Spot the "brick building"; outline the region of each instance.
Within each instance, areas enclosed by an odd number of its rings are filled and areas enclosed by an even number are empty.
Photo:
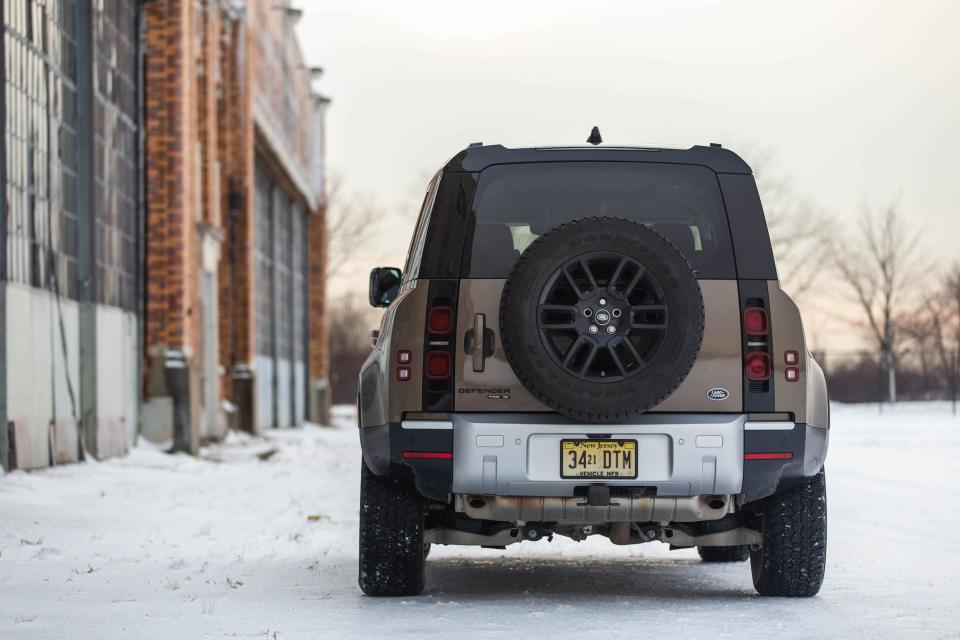
[[[326,101],[310,91],[311,70],[304,65],[292,28],[298,12],[274,1],[215,3],[219,10],[211,11],[190,0],[146,3],[145,7],[146,37],[146,197],[150,226],[146,241],[146,393],[145,428],[150,433],[171,425],[178,448],[193,449],[199,440],[222,436],[230,419],[237,428],[253,431],[302,423],[312,406],[315,419],[323,419],[326,348],[323,303],[323,208],[322,117]]]
[[[28,468],[126,452],[139,433],[193,452],[202,440],[220,438],[230,427],[253,431],[324,419],[327,400],[324,289],[323,99],[310,89],[316,71],[306,67],[292,29],[299,12],[282,0],[2,0],[4,87],[0,107],[4,146],[0,169],[5,198],[0,199],[0,463],[7,468]]]

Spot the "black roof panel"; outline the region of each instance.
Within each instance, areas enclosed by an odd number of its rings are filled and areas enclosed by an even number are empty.
[[[751,168],[736,153],[720,147],[698,146],[682,149],[602,146],[578,147],[536,147],[511,149],[498,145],[485,145],[466,148],[451,159],[444,167],[444,172],[478,172],[492,165],[516,163],[593,161],[652,162],[699,165],[707,167],[718,173],[751,174]]]

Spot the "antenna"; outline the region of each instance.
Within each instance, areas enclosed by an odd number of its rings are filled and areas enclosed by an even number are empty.
[[[598,145],[603,142],[598,126],[594,126],[586,142],[593,145]]]

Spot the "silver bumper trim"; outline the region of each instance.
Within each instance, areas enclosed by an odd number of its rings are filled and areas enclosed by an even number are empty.
[[[646,414],[622,424],[590,424],[572,421],[554,414],[461,413],[449,415],[454,425],[453,493],[474,495],[570,497],[576,488],[602,481],[560,478],[560,441],[565,438],[608,437],[612,439],[636,439],[638,443],[638,479],[602,480],[608,486],[639,486],[655,488],[657,496],[734,495],[741,492],[743,469],[743,431],[746,416],[741,414]],[[491,447],[488,443],[499,442],[502,436],[503,447]]]
[[[795,423],[791,421],[747,421],[744,425],[744,429],[749,431],[752,430],[782,430],[789,431],[794,429]]]
[[[401,422],[401,427],[404,429],[423,430],[448,430],[453,429],[453,424],[451,421],[435,420],[405,420]]]

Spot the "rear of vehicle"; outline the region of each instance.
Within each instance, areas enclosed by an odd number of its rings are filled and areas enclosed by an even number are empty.
[[[364,457],[364,500],[361,512],[361,586],[371,595],[410,594],[422,589],[425,551],[430,543],[500,546],[557,534],[579,539],[602,534],[618,545],[662,540],[676,547],[698,547],[705,561],[751,560],[757,590],[768,595],[813,595],[820,588],[825,554],[825,495],[822,469],[830,424],[823,373],[807,351],[798,309],[779,287],[763,211],[749,167],[727,149],[696,147],[688,150],[596,149],[521,149],[476,146],[458,155],[431,181],[403,272],[376,270],[371,279],[371,303],[387,306],[374,350],[361,372],[359,408]]]

